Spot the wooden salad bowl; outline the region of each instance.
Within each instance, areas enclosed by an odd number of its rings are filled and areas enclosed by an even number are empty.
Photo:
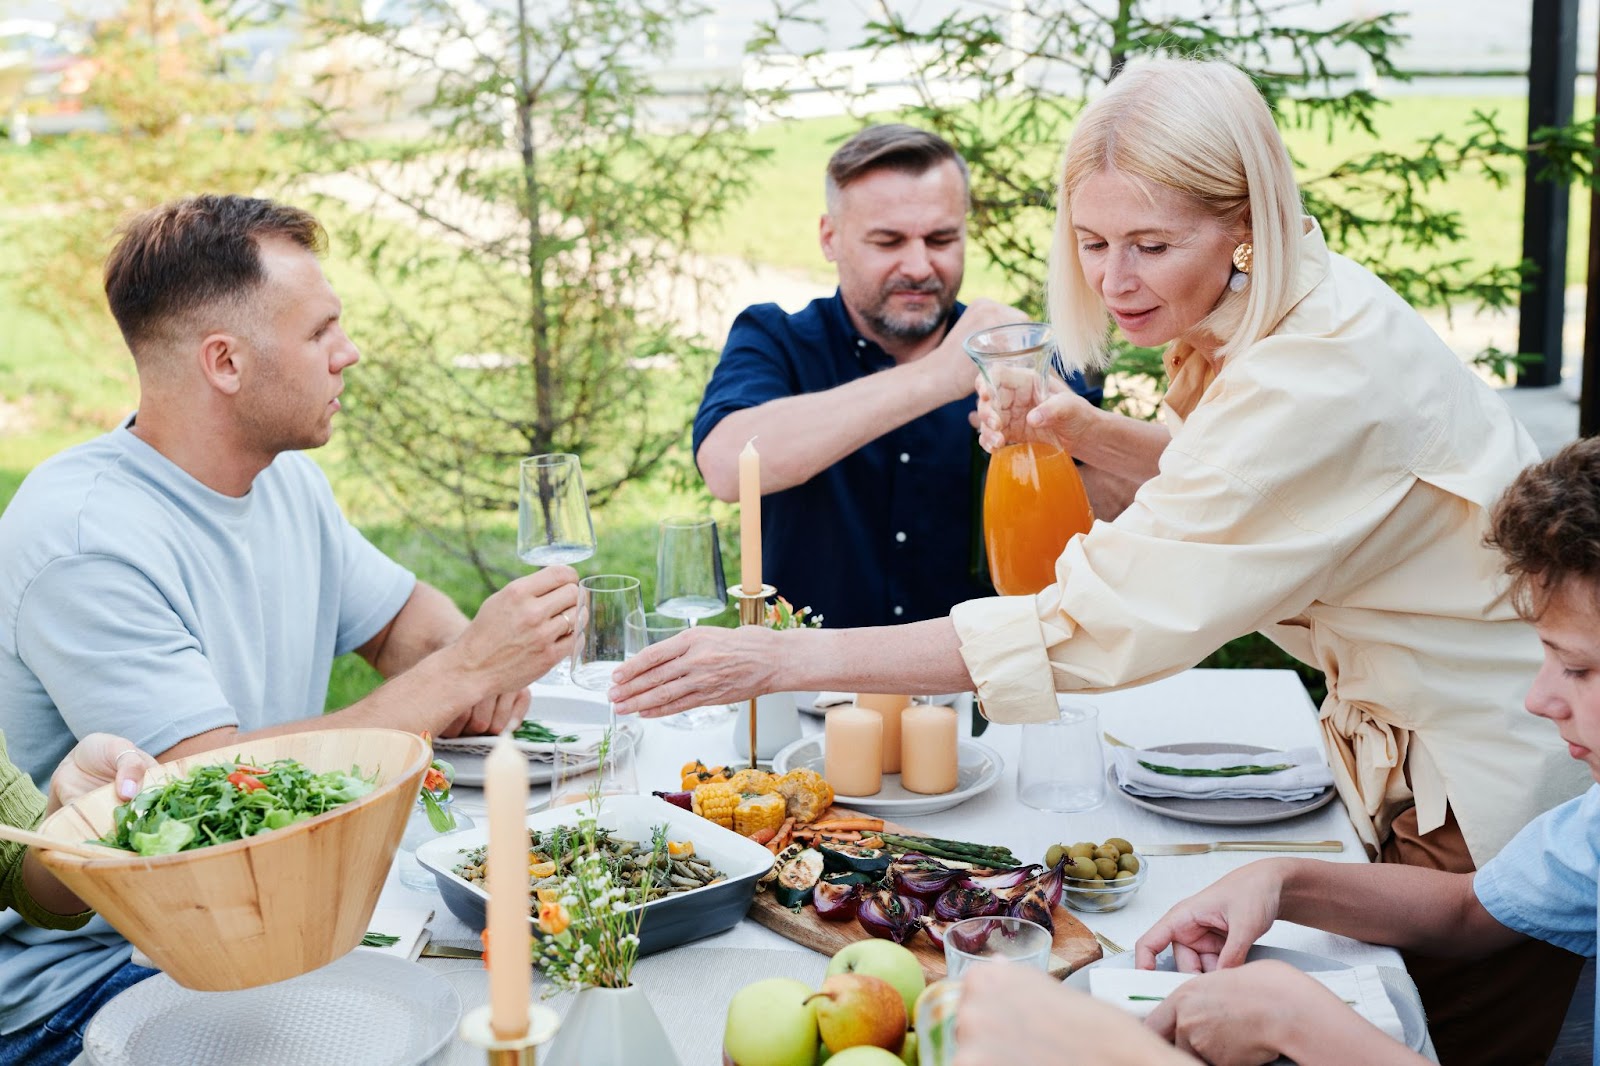
[[[164,763],[147,776],[146,787],[204,765],[238,759],[259,764],[294,757],[315,772],[356,767],[363,776],[378,775],[374,792],[303,822],[241,840],[169,855],[148,857],[108,851],[106,859],[41,848],[39,859],[59,878],[180,985],[199,991],[233,991],[291,978],[326,965],[355,948],[364,935],[432,756],[426,743],[416,734],[377,727],[306,732],[245,743]],[[118,800],[109,784],[56,812],[38,828],[44,836],[73,843],[92,841],[110,831]]]

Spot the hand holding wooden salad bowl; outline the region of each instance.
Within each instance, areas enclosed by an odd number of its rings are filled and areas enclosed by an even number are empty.
[[[40,849],[39,858],[51,871],[179,984],[198,991],[230,991],[276,982],[314,970],[350,952],[364,935],[432,754],[421,736],[397,730],[365,728],[312,731],[245,743],[164,763],[146,776],[146,789],[183,777],[197,768],[236,760],[262,766],[283,758],[296,759],[312,771],[352,770],[376,780],[372,792],[303,821],[230,842],[149,857],[130,852],[90,858],[60,850]],[[71,843],[91,842],[111,831],[118,798],[108,784],[54,813],[38,829],[43,836]]]

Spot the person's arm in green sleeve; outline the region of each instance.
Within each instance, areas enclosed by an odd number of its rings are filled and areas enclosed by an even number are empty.
[[[52,777],[50,799],[41,794],[30,778],[7,759],[3,736],[0,736],[0,821],[24,828],[35,828],[48,813],[92,790],[115,780],[121,796],[131,799],[146,771],[155,761],[123,738],[102,734],[90,734],[74,748]],[[92,916],[81,900],[47,870],[30,848],[0,840],[0,909],[14,908],[25,921],[38,927],[69,930],[81,927]]]

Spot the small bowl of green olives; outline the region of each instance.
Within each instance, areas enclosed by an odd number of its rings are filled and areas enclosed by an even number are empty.
[[[1051,869],[1065,860],[1061,903],[1072,909],[1087,912],[1107,912],[1119,909],[1129,902],[1148,876],[1148,863],[1126,839],[1113,837],[1099,844],[1088,842],[1052,845],[1044,857]]]

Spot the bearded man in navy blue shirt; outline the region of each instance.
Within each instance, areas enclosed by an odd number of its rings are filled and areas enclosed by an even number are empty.
[[[737,453],[755,436],[762,463],[763,576],[797,606],[809,606],[832,628],[912,622],[942,615],[965,599],[994,594],[976,561],[975,538],[982,456],[974,447],[975,370],[961,343],[977,330],[1027,319],[1016,309],[982,298],[965,307],[956,300],[963,276],[969,191],[967,166],[951,145],[936,135],[901,124],[864,129],[839,148],[828,164],[820,237],[823,254],[838,267],[839,290],[792,315],[773,303],[750,306],[735,320],[694,422],[693,445],[697,464],[714,496],[731,502],[738,497]],[[1111,518],[1131,499],[1132,489],[1089,467],[1082,470],[1098,518]],[[1068,383],[1096,404],[1101,397],[1074,372]]]

